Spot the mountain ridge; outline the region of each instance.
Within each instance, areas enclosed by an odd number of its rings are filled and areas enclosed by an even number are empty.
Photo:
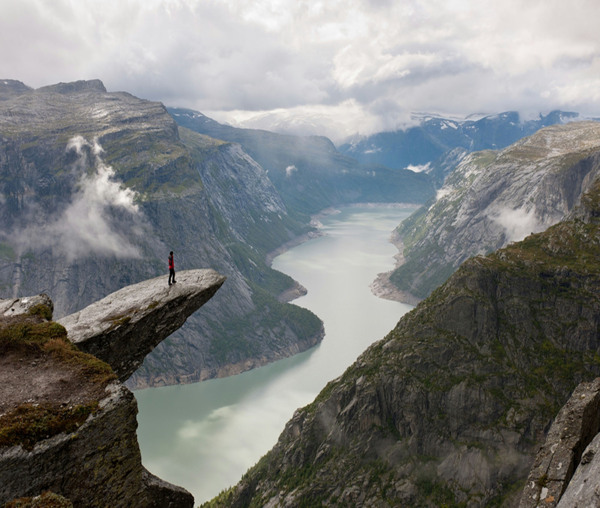
[[[422,299],[441,283],[464,261],[470,256],[491,252],[532,232],[542,231],[568,214],[577,204],[582,195],[600,171],[600,124],[595,122],[578,122],[560,126],[550,126],[500,151],[473,152],[460,160],[454,171],[447,176],[444,186],[438,190],[437,199],[424,206],[397,228],[395,235],[403,244],[404,262],[389,275],[390,282],[403,291]]]
[[[361,164],[353,158],[339,152],[328,138],[320,136],[293,136],[255,129],[244,129],[221,124],[196,111],[180,108],[167,108],[179,125],[199,133],[239,144],[268,172],[269,178],[277,189],[287,207],[303,217],[307,223],[311,215],[333,206],[355,202],[423,202],[433,194],[433,183],[428,175],[405,170],[397,171],[375,164]]]
[[[502,149],[546,126],[571,122],[581,118],[578,113],[555,110],[545,115],[539,114],[538,119],[522,119],[517,110],[489,115],[479,115],[475,119],[468,117],[464,119],[448,118],[442,116],[426,114],[417,115],[418,125],[394,131],[382,132],[359,138],[339,146],[339,150],[343,153],[354,157],[361,162],[381,164],[397,169],[430,164],[447,152],[460,147],[470,152],[491,149]]]

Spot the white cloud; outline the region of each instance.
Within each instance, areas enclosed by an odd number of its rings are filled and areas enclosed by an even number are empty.
[[[33,247],[47,247],[71,260],[93,254],[121,257],[136,258],[140,255],[136,247],[132,245],[124,232],[120,231],[115,222],[116,217],[125,218],[129,235],[135,230],[136,219],[141,213],[135,201],[136,193],[132,190],[124,187],[114,179],[115,174],[113,168],[105,164],[101,158],[102,148],[95,139],[91,143],[81,136],[77,136],[69,140],[66,151],[75,151],[78,157],[72,168],[79,181],[71,202],[55,221],[41,227],[32,226],[18,235],[18,242],[22,250]]]
[[[492,3],[475,0],[406,0],[400,1],[348,0],[313,1],[281,0],[103,0],[3,0],[0,4],[0,46],[1,78],[15,78],[35,87],[62,81],[101,78],[109,90],[125,90],[141,97],[221,115],[219,119],[259,116],[276,124],[282,119],[307,115],[330,131],[367,133],[404,125],[412,111],[434,111],[453,115],[510,110],[545,111],[556,108],[577,109],[588,115],[600,115],[598,76],[600,69],[600,42],[596,26],[600,13],[598,0],[527,2],[516,0]]]
[[[513,209],[506,208],[496,212],[489,217],[503,227],[507,238],[507,242],[514,242],[522,240],[530,234],[542,231],[545,227],[537,219],[535,215],[535,209],[527,210],[525,208]]]
[[[381,123],[374,115],[366,115],[363,107],[354,100],[348,100],[334,105],[308,105],[289,108],[280,108],[269,111],[203,111],[206,115],[218,121],[242,127],[271,130],[294,135],[324,135],[335,141],[339,141],[357,132],[367,134],[375,131],[381,127]]]
[[[291,166],[287,166],[285,170],[286,177],[289,177],[294,173],[298,171],[298,168],[294,165],[289,165]]]
[[[438,201],[442,199],[451,194],[455,190],[451,187],[447,186],[443,186],[443,187],[437,190],[436,193],[436,201]]]
[[[426,163],[428,164],[420,165],[408,165],[405,169],[412,171],[417,173],[426,171],[430,169],[430,163]]]

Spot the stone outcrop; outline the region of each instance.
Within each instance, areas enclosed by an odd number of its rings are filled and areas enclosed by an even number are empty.
[[[32,313],[30,312],[39,306],[44,306],[48,308],[51,314],[53,310],[53,302],[46,294],[35,295],[37,296],[9,299],[0,299],[0,316],[8,317]]]
[[[520,501],[519,508],[529,508],[562,506],[566,508],[599,506],[600,502],[598,491],[600,464],[596,456],[600,443],[600,377],[593,381],[580,384],[558,414],[549,431],[545,443],[538,452]]]
[[[226,279],[213,270],[183,270],[177,273],[177,283],[169,286],[166,275],[126,287],[117,291],[79,311],[57,321],[67,329],[69,339],[83,351],[94,355],[110,365],[121,381],[127,380],[151,351],[161,342],[184,324],[187,318],[214,295]]]
[[[192,494],[154,476],[143,467],[137,437],[137,405],[133,395],[116,377],[124,380],[156,345],[184,323],[188,316],[210,299],[226,279],[212,269],[178,271],[177,282],[169,287],[166,276],[126,287],[60,321],[65,327],[51,321],[52,301],[45,295],[0,301],[0,506],[16,498],[34,497],[48,491],[63,497],[76,506],[104,507],[191,508],[194,502]]]

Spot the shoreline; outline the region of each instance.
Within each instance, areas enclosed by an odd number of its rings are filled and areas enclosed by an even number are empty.
[[[123,384],[134,393],[139,391],[170,386],[179,386],[200,383],[211,380],[221,379],[241,374],[273,363],[277,361],[286,359],[307,351],[321,343],[325,336],[325,331],[323,325],[317,334],[302,342],[297,342],[289,345],[287,349],[274,352],[273,358],[265,355],[247,358],[238,362],[197,369],[192,373],[185,375],[170,373],[161,373],[149,379],[142,378],[133,383],[127,381]]]
[[[378,273],[375,279],[370,285],[371,291],[376,297],[397,302],[415,306],[422,300],[408,292],[399,289],[390,282],[390,277],[394,270],[401,266],[406,261],[403,254],[404,244],[394,229],[390,237],[390,242],[399,250],[394,256],[395,264],[391,271]]]
[[[275,249],[266,254],[265,259],[267,266],[272,267],[272,265],[274,258],[309,240],[326,235],[320,228],[322,227],[321,219],[329,215],[340,213],[339,207],[329,207],[311,216],[311,219],[308,225],[311,229],[308,232],[293,238]],[[343,205],[346,206],[353,206],[351,205]]]
[[[309,240],[323,236],[325,234],[315,229],[303,234],[296,237],[292,239],[266,254],[265,259],[267,266],[271,268],[274,258]],[[311,226],[313,222],[311,219]]]
[[[268,267],[271,268],[274,258],[309,240],[325,235],[317,229],[314,229],[304,234],[297,236],[266,255],[265,260]],[[277,296],[277,300],[281,303],[289,303],[307,294],[308,290],[304,286],[294,279],[292,277],[293,285],[283,291]],[[311,218],[311,227],[313,224],[313,219]]]
[[[341,205],[337,207],[329,207],[312,216],[309,225],[314,229],[290,240],[267,254],[265,260],[268,266],[272,267],[274,258],[305,242],[326,235],[319,229],[322,217],[340,213],[340,208],[354,206],[400,208],[413,207],[417,208],[423,205],[412,203],[379,203],[369,202]],[[397,288],[390,282],[389,277],[394,270],[403,264],[405,260],[403,255],[404,245],[394,229],[391,234],[389,240],[399,251],[394,255],[395,265],[390,271],[379,273],[369,287],[374,295],[379,298],[416,306],[421,300],[410,293]],[[307,289],[294,279],[294,285],[278,295],[277,299],[283,303],[288,303],[307,294]]]

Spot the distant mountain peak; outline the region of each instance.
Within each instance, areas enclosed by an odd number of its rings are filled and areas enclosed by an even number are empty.
[[[32,89],[20,81],[16,80],[8,79],[0,79],[0,100],[4,100],[16,95],[19,95],[31,91]]]
[[[107,91],[102,81],[98,79],[94,79],[92,80],[81,80],[65,83],[61,82],[57,84],[47,86],[39,88],[38,90],[43,91],[59,93],[64,94],[77,92],[94,91],[106,93]]]
[[[400,169],[410,166],[418,166],[434,162],[452,149],[462,148],[470,152],[488,149],[502,149],[544,127],[556,124],[563,124],[584,119],[578,113],[555,110],[545,114],[538,113],[535,117],[524,116],[517,111],[508,111],[492,114],[475,114],[462,118],[426,112],[416,112],[411,117],[413,123],[395,131],[380,132],[366,137],[355,137],[339,147],[340,152],[367,164],[380,164],[391,168]]]

